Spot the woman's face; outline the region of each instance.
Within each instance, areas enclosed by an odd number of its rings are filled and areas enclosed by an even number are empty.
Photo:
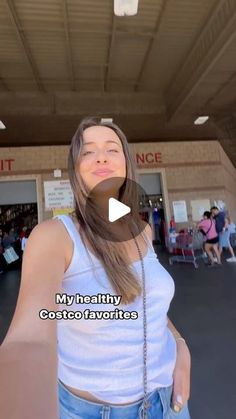
[[[117,177],[125,179],[126,177],[126,161],[121,141],[115,132],[111,128],[100,126],[94,126],[86,129],[83,134],[83,143],[80,158],[78,162],[78,170],[84,182],[90,191],[99,183],[107,179]]]

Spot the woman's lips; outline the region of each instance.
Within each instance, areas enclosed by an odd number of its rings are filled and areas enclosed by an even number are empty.
[[[99,170],[92,172],[92,173],[98,176],[101,176],[102,177],[112,173],[114,172],[110,170]]]

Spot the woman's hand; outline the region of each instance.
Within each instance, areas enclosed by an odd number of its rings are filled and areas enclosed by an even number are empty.
[[[173,385],[172,404],[173,408],[177,413],[181,409],[183,405],[187,402],[190,396],[190,384],[191,362],[191,356],[187,344],[181,340],[177,340],[177,358],[175,368],[173,374]]]

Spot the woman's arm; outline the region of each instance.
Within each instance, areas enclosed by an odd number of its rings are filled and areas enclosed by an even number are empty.
[[[176,340],[177,348],[177,355],[175,368],[173,374],[173,392],[172,399],[173,407],[177,412],[180,407],[187,402],[190,396],[190,391],[191,357],[190,352],[186,343],[169,318],[168,319],[168,328],[170,329]],[[182,403],[178,402],[179,395],[182,399]]]
[[[172,399],[173,407],[176,411],[183,406],[181,405],[186,403],[190,396],[190,382],[191,362],[191,358],[190,353],[188,347],[183,338],[178,339],[182,337],[168,317],[167,316],[168,322],[167,326],[173,334],[176,340],[177,348],[177,356],[175,368],[173,374],[173,390]],[[148,236],[151,241],[152,239],[152,231],[150,225],[147,224],[145,231]],[[182,404],[177,401],[177,396],[180,396],[182,399]]]
[[[201,221],[197,223],[196,227],[199,231],[199,229],[204,229],[205,225],[204,220],[201,220]]]
[[[229,226],[229,223],[226,217],[225,219],[225,223],[223,229],[223,231],[227,230]]]
[[[168,328],[169,328],[176,339],[178,338],[182,338],[181,334],[179,333],[169,318],[167,316],[168,321],[168,325],[167,323]]]
[[[39,311],[43,308],[50,310],[57,310],[55,302],[55,293],[60,291],[60,284],[62,280],[65,267],[64,228],[58,220],[50,220],[42,223],[34,228],[27,242],[23,258],[21,284],[15,312],[9,329],[0,349],[0,406],[3,417],[14,419],[22,419],[29,418],[40,419],[44,418],[51,419],[58,419],[57,404],[57,330],[55,320],[40,320]]]

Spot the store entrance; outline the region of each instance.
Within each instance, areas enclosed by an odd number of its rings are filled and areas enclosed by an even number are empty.
[[[36,180],[31,180],[29,181],[0,181],[0,272],[3,271],[16,268],[21,266],[23,250],[23,245],[22,241],[23,237],[27,238],[34,227],[38,222],[38,212],[36,186]],[[11,250],[14,260],[14,250],[19,259],[9,262],[9,258],[6,258],[6,249]],[[7,252],[9,256],[9,250]]]
[[[156,173],[139,173],[139,182],[140,186],[144,189],[148,197],[144,203],[144,198],[140,202],[140,213],[141,217],[151,225],[153,233],[153,244],[165,246],[165,206],[164,195],[162,189],[162,184],[161,173],[154,172]]]

